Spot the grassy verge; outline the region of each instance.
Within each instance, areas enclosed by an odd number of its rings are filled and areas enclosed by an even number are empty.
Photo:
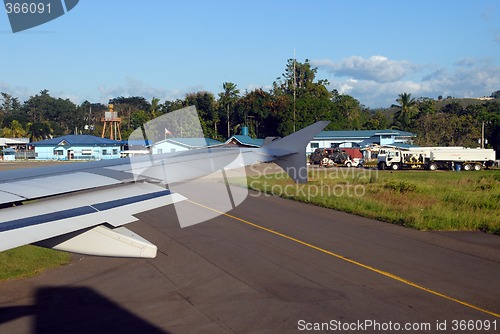
[[[247,181],[249,188],[271,194],[342,211],[422,230],[479,230],[500,235],[500,170],[486,171],[457,172],[447,171],[384,171],[348,168],[334,168],[332,169],[315,169],[308,171],[309,183],[297,185],[284,173],[248,177]]]
[[[62,252],[44,248],[29,245],[5,251],[0,253],[0,281],[10,279],[31,277],[47,269],[57,267],[69,263],[70,259],[69,253]]]

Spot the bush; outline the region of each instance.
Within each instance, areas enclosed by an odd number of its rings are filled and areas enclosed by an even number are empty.
[[[384,183],[383,187],[387,189],[389,189],[402,193],[415,191],[417,188],[416,184],[413,183],[408,181],[402,180],[404,181],[397,181],[393,179],[389,179]]]

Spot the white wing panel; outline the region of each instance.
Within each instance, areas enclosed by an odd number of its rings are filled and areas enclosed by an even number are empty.
[[[24,199],[26,198],[22,197],[12,194],[4,192],[2,186],[2,190],[0,190],[0,204],[11,203],[22,201],[26,200]]]
[[[0,189],[5,192],[29,199],[33,199],[60,194],[99,187],[107,186],[121,183],[121,181],[108,177],[97,174],[82,172],[63,174],[56,176],[49,176],[23,180],[0,184]]]

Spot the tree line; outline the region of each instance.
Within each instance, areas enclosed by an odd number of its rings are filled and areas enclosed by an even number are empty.
[[[397,129],[416,133],[416,144],[428,146],[459,146],[476,147],[481,136],[484,123],[484,136],[488,142],[487,146],[500,150],[500,91],[493,92],[491,100],[482,101],[473,99],[413,98],[410,93],[402,93],[397,96],[393,105],[387,108],[371,109],[366,107],[353,97],[328,88],[331,84],[326,80],[317,78],[317,68],[312,67],[309,61],[299,62],[289,58],[282,74],[273,82],[271,90],[257,89],[242,92],[235,83],[225,82],[217,95],[204,91],[189,93],[182,99],[161,101],[158,97],[149,101],[140,96],[125,97],[120,96],[110,100],[122,120],[121,126],[124,139],[134,130],[146,122],[168,112],[192,105],[198,110],[202,127],[207,137],[223,140],[234,134],[239,134],[243,126],[247,126],[251,136],[261,138],[269,136],[285,136],[319,120],[327,120],[331,122],[325,130]],[[29,137],[32,142],[71,133],[100,135],[103,127],[101,120],[108,105],[86,101],[78,105],[69,100],[51,96],[48,90],[43,90],[23,102],[8,93],[2,92],[0,99],[0,137]]]

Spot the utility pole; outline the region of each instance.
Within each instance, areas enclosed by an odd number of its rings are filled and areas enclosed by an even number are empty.
[[[484,135],[484,120],[482,123],[482,127],[481,142],[481,148],[484,149],[484,140],[485,142]]]
[[[226,104],[227,120],[227,136],[229,140],[230,136],[230,125],[229,116],[230,118],[229,109],[229,104]]]
[[[296,50],[294,49],[293,69],[293,131],[295,134],[296,130]]]

